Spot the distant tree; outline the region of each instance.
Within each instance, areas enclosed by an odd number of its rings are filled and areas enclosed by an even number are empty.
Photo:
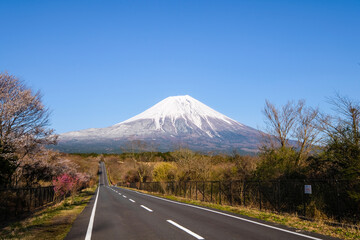
[[[295,104],[294,102],[289,102],[280,109],[276,108],[270,101],[266,100],[265,105],[263,112],[264,116],[265,116],[266,130],[268,134],[268,140],[267,144],[269,144],[272,148],[280,146],[281,147],[289,147],[289,139],[293,130],[294,126],[296,123],[296,119],[299,111],[298,108],[300,108],[302,103]]]
[[[139,162],[136,170],[139,178],[140,183],[141,182],[146,182],[151,176],[152,169],[150,165],[148,163],[140,162],[140,164]]]
[[[188,149],[180,149],[180,150],[173,152],[172,155],[174,157],[177,167],[178,180],[182,181],[197,180],[209,180],[211,172],[211,163],[209,157],[202,155],[197,154],[192,151]]]
[[[319,116],[319,110],[311,108],[305,106],[305,102],[300,102],[298,109],[298,116],[296,120],[296,123],[294,131],[293,136],[297,141],[297,149],[298,153],[297,157],[295,161],[295,165],[298,166],[302,165],[309,156],[314,150],[318,149],[321,139],[320,134],[321,132],[317,125],[317,119]]]
[[[360,143],[360,124],[359,126],[360,118],[360,104],[354,100],[352,100],[347,97],[336,94],[335,97],[329,98],[328,101],[333,107],[335,115],[321,114],[318,119],[319,124],[319,128],[326,134],[327,138],[335,139],[341,136],[346,138],[358,147]]]
[[[10,184],[12,175],[19,164],[19,159],[23,158],[29,154],[33,154],[40,151],[42,145],[56,143],[56,138],[53,134],[53,130],[48,128],[49,122],[49,111],[42,103],[40,92],[33,93],[31,89],[27,88],[19,79],[14,76],[7,73],[0,73],[0,185],[6,185]]]
[[[262,171],[268,171],[270,176],[281,176],[282,174],[291,175],[298,170],[298,167],[304,165],[305,161],[309,156],[316,149],[319,142],[319,135],[320,131],[317,127],[316,121],[319,115],[319,111],[305,106],[305,101],[301,100],[296,103],[292,101],[287,102],[284,106],[278,108],[267,100],[263,112],[265,117],[266,129],[266,134],[264,134],[264,140],[263,144],[260,148],[261,152],[260,156],[263,160],[258,167]]]
[[[335,115],[322,114],[319,118],[319,127],[325,135],[324,142],[325,148],[325,152],[318,161],[325,163],[326,161],[327,170],[327,174],[337,178],[360,179],[360,135],[359,131],[360,127],[360,107],[359,103],[346,97],[337,94],[334,98],[329,98],[329,102],[333,107],[334,112],[335,110]]]
[[[177,168],[175,167],[177,166],[172,163],[166,162],[160,162],[162,163],[158,163],[154,168],[152,173],[153,179],[154,181],[161,182],[171,181],[175,180],[176,172]]]

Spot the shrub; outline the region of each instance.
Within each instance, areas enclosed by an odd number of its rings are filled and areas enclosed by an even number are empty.
[[[55,194],[55,198],[59,200],[60,199],[64,198],[70,194],[76,192],[79,186],[79,179],[77,176],[73,177],[66,173],[63,174],[58,176],[59,177],[54,178],[52,184],[53,182]]]
[[[172,181],[175,179],[176,173],[176,168],[174,165],[174,164],[167,162],[163,162],[158,164],[154,167],[154,169],[152,174],[153,176],[153,180],[159,182],[168,181]]]

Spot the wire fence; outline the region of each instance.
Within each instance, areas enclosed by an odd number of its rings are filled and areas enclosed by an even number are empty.
[[[245,206],[277,212],[284,212],[298,215],[310,219],[322,218],[326,217],[336,221],[345,221],[357,224],[360,220],[360,202],[358,197],[360,193],[360,181],[334,180],[282,180],[278,181],[200,181],[178,182],[150,182],[118,183],[118,185],[158,193],[179,196],[186,198],[220,204]]]
[[[48,187],[26,188],[14,188],[0,189],[0,220],[7,220],[13,218],[18,217],[26,213],[31,212],[37,208],[46,204],[54,201],[54,189],[53,185]]]

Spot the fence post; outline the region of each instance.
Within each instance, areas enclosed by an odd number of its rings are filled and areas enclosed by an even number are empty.
[[[42,207],[44,203],[43,199],[44,195],[44,189],[40,187],[40,195],[41,203],[40,201],[41,205]]]
[[[261,212],[262,206],[262,201],[260,187],[260,181],[258,181],[258,188],[259,202],[259,208]]]
[[[221,197],[221,183],[222,182],[218,181],[219,187],[219,204],[221,205],[222,204]]]
[[[337,216],[338,214],[337,218],[339,222],[341,218],[341,216],[339,202],[339,194],[338,181],[339,180],[335,179],[336,194],[336,198],[337,204],[336,202],[337,208]]]
[[[232,182],[231,180],[229,185],[230,197],[230,205],[233,205],[233,201],[232,186]]]
[[[186,191],[187,183],[188,182],[184,181],[184,198],[186,198]]]
[[[44,191],[44,200],[47,205],[48,202],[48,188],[45,188]]]
[[[281,197],[280,188],[280,180],[278,180],[278,211],[280,214],[280,201]]]
[[[190,195],[190,200],[192,196],[191,197],[192,193],[191,195],[192,187],[192,182],[190,180],[189,184],[190,184],[189,188],[190,186],[190,193],[189,191]]]
[[[198,189],[198,182],[197,181],[195,182],[196,186],[195,184],[196,190],[196,199],[197,201]]]
[[[306,217],[306,207],[305,196],[306,198],[305,193],[305,188],[306,180],[303,180],[303,185],[301,189],[302,190],[302,194],[303,208],[303,216]]]
[[[243,188],[243,205],[246,206],[246,181],[244,181]]]
[[[9,205],[8,207],[9,202],[7,198],[5,205],[6,203],[6,206],[4,210],[5,211],[5,215],[4,219],[7,219],[8,215],[8,213]],[[6,193],[5,189],[4,192],[5,193]]]
[[[32,188],[29,188],[29,213],[31,211],[32,199]]]
[[[205,182],[203,180],[203,201],[205,201]]]
[[[19,203],[17,202],[19,202],[19,198],[18,189],[16,189],[16,203],[15,214],[17,217],[18,213],[18,207]]]
[[[178,190],[179,182],[176,182],[175,189],[175,196],[179,195],[178,194]]]

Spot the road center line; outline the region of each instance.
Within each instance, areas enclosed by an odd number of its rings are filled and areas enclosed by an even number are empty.
[[[135,201],[131,199],[128,200],[132,202],[135,203]]]
[[[96,197],[94,205],[92,211],[88,227],[86,235],[85,240],[90,240],[91,238],[93,226],[95,214],[98,198],[99,193],[100,185],[99,186]]]
[[[168,220],[166,221],[173,225],[189,234],[198,239],[204,239],[204,238],[197,234],[182,226],[171,220]]]
[[[123,196],[124,198],[128,198],[124,195]]]
[[[150,212],[152,212],[154,211],[150,209],[143,205],[140,206]]]

